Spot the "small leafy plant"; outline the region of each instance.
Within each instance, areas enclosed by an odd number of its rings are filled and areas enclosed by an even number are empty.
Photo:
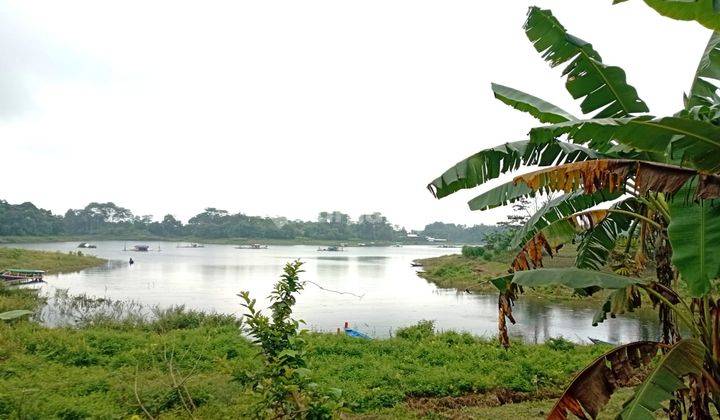
[[[269,297],[271,303],[270,308],[272,315],[268,317],[256,309],[256,300],[251,298],[248,291],[243,291],[239,295],[243,300],[248,313],[244,315],[246,332],[260,348],[261,355],[264,359],[262,371],[247,378],[260,398],[259,402],[253,406],[251,415],[256,418],[279,418],[330,419],[342,406],[340,389],[333,389],[323,392],[317,384],[311,381],[310,374],[305,358],[306,352],[305,330],[299,330],[300,321],[291,318],[292,308],[296,301],[295,294],[303,290],[305,283],[299,279],[299,274],[303,272],[301,261],[297,260],[285,265],[283,274]]]

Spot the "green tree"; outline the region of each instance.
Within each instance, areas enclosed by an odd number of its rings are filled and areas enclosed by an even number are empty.
[[[300,322],[292,318],[292,308],[296,302],[296,295],[304,289],[305,282],[299,279],[302,263],[297,260],[284,266],[284,273],[270,295],[270,309],[272,314],[269,318],[256,309],[256,300],[251,298],[247,290],[239,293],[248,312],[244,317],[247,332],[259,347],[264,362],[262,371],[247,378],[261,398],[252,411],[253,417],[263,419],[269,418],[278,419],[330,419],[341,406],[340,400],[341,390],[333,389],[326,394],[320,391],[318,385],[310,380],[310,373],[305,358],[306,351],[305,330],[299,330]]]
[[[580,110],[591,117],[584,120],[548,102],[509,87],[493,84],[494,97],[518,110],[528,113],[547,125],[532,128],[528,139],[486,149],[460,162],[428,185],[438,199],[465,188],[472,188],[522,166],[537,165],[542,169],[521,175],[470,200],[470,209],[483,210],[510,204],[538,194],[563,193],[547,202],[519,228],[512,242],[516,253],[507,276],[492,280],[499,290],[499,340],[509,346],[506,321],[514,322],[511,306],[524,286],[564,285],[588,294],[602,287],[613,291],[594,320],[601,323],[607,315],[629,311],[640,304],[639,293],[646,293],[657,305],[663,332],[662,343],[648,342],[619,347],[605,355],[576,377],[548,417],[564,419],[568,411],[580,417],[595,417],[616,387],[660,350],[665,355],[625,406],[620,418],[647,418],[667,400],[672,400],[667,410],[672,418],[681,418],[685,409],[691,418],[710,418],[710,405],[720,405],[719,337],[720,307],[715,296],[720,268],[717,246],[720,235],[720,175],[720,102],[716,84],[720,74],[720,36],[714,33],[705,51],[682,110],[675,115],[658,118],[647,114],[648,107],[628,81],[622,68],[606,65],[591,44],[569,34],[550,11],[531,7],[524,27],[527,37],[552,67],[565,65],[566,88],[573,98],[582,99]],[[543,256],[557,254],[564,243],[578,241],[576,269],[543,269]],[[657,282],[643,282],[637,276],[650,256],[655,259]],[[689,302],[673,290],[676,269],[690,292]],[[691,338],[681,339],[678,323],[691,333]],[[620,275],[597,271],[609,264]],[[626,246],[618,247],[623,236],[627,236]],[[679,392],[688,386],[691,392]]]

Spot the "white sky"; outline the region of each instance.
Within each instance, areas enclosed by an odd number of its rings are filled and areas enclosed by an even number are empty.
[[[318,211],[339,209],[352,215],[381,210],[394,223],[417,229],[434,220],[469,224],[491,223],[503,218],[505,209],[482,213],[468,211],[466,201],[482,191],[474,190],[436,201],[424,186],[457,161],[485,147],[524,138],[535,121],[493,99],[490,81],[519,88],[579,114],[578,106],[565,91],[559,68],[552,71],[534,50],[521,29],[529,4],[550,8],[571,33],[593,43],[606,63],[622,66],[655,116],[676,112],[710,33],[699,25],[662,18],[638,0],[611,7],[611,0],[499,1],[295,1],[189,2],[17,2],[0,5],[0,154],[3,169],[1,197],[13,203],[29,201],[58,213],[96,201],[113,201],[140,214],[174,214],[184,220],[210,206],[248,214],[314,219]]]

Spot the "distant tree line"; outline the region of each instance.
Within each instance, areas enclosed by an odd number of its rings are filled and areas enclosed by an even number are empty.
[[[215,208],[207,208],[184,223],[169,214],[156,222],[151,215],[136,216],[128,209],[110,202],[102,203],[93,202],[81,209],[70,209],[63,215],[56,215],[29,202],[14,205],[0,199],[0,236],[56,236],[60,235],[151,236],[174,238],[189,237],[213,239],[228,238],[289,239],[302,238],[344,241],[349,240],[394,242],[421,241],[426,237],[445,239],[450,242],[471,243],[482,242],[484,236],[502,229],[497,226],[476,225],[471,227],[437,222],[427,225],[424,231],[412,232],[391,224],[383,215],[377,212],[360,216],[357,222],[353,222],[348,215],[337,211],[319,213],[317,221],[289,220],[283,217],[272,218],[246,215],[241,213],[231,214],[227,211]]]

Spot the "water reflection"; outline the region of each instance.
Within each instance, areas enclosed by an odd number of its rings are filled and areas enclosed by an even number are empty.
[[[70,294],[82,294],[118,300],[132,300],[149,306],[158,305],[165,307],[182,303],[194,309],[240,314],[241,308],[237,292],[247,289],[263,306],[285,262],[298,258],[306,262],[304,277],[328,289],[349,292],[362,297],[328,292],[309,283],[297,301],[296,316],[307,321],[309,329],[333,331],[347,321],[374,336],[381,337],[390,335],[396,328],[410,325],[424,319],[435,320],[438,329],[452,329],[492,337],[497,333],[497,296],[468,294],[452,290],[439,289],[417,276],[410,264],[413,259],[442,255],[459,250],[419,246],[346,248],[342,255],[321,255],[314,246],[275,246],[262,250],[240,250],[228,245],[208,245],[204,248],[177,248],[171,243],[151,243],[155,250],[159,244],[163,252],[136,253],[123,251],[124,242],[104,241],[92,253],[111,261],[104,266],[64,275],[48,276],[46,285],[41,286],[46,293],[53,294],[55,289],[68,289]],[[514,311],[518,324],[509,327],[511,335],[533,342],[541,342],[551,337],[563,336],[574,341],[586,341],[588,337],[615,342],[658,337],[653,314],[647,312],[610,319],[596,327],[590,326],[594,311],[523,297],[517,301]],[[32,249],[56,250],[62,252],[75,251],[78,243],[45,243],[20,245]],[[127,262],[131,256],[136,261],[132,267]]]

